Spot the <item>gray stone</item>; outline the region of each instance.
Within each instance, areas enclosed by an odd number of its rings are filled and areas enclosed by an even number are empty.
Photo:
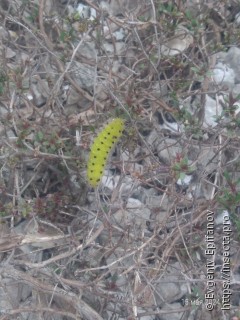
[[[166,311],[166,313],[166,314],[161,315],[161,320],[170,320],[168,319],[175,320],[181,320],[183,316],[184,310],[183,312],[179,312],[179,309],[183,308],[181,307],[183,306],[179,303],[171,303],[173,304],[168,304],[164,305],[161,311]],[[176,310],[176,312],[175,313],[172,311]],[[169,312],[168,314],[167,312],[168,310]]]
[[[235,83],[240,83],[240,66],[239,62],[240,58],[240,49],[237,47],[231,47],[227,53],[227,54],[225,58],[225,62],[234,70],[235,76]]]
[[[155,287],[156,291],[155,295],[157,303],[160,306],[171,303],[180,299],[189,292],[187,284],[182,281],[184,279],[182,275],[182,270],[181,265],[177,262],[173,264],[168,266],[165,272],[158,281],[158,282]]]
[[[75,61],[73,62],[72,62],[70,66],[70,70],[69,70],[72,77],[78,84],[81,88],[91,90],[93,89],[94,84],[96,76],[96,69],[93,67],[87,64]]]
[[[150,210],[143,204],[138,200],[133,198],[129,198],[125,210],[123,209],[118,210],[114,215],[113,218],[116,224],[121,226],[124,230],[127,226],[132,226],[135,228],[145,229],[146,227],[146,222],[149,220],[150,216]]]
[[[217,125],[216,118],[222,114],[222,106],[216,100],[212,98],[208,95],[206,95],[205,109],[204,122],[203,124],[205,128],[208,127],[214,127]]]
[[[181,145],[174,139],[170,138],[165,138],[161,137],[157,131],[153,130],[149,136],[147,140],[148,144],[153,147],[153,150],[156,150],[159,158],[162,163],[166,165],[170,165],[175,158],[177,154],[181,153],[182,149]]]
[[[233,69],[226,64],[222,62],[218,62],[215,66],[213,70],[213,78],[216,84],[223,86],[225,85],[226,86],[229,88],[233,88],[235,81],[235,73]]]

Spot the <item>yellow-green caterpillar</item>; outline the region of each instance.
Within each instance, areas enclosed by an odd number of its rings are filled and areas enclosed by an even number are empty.
[[[113,147],[122,135],[124,127],[124,120],[120,118],[115,118],[108,124],[105,127],[98,135],[95,139],[92,146],[87,166],[87,176],[89,184],[93,187],[96,187],[100,181],[103,174],[104,170],[109,154]]]

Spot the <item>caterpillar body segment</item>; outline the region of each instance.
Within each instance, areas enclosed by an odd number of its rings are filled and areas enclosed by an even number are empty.
[[[108,124],[104,128],[98,135],[94,140],[91,149],[87,166],[87,176],[89,184],[93,187],[96,187],[100,181],[102,176],[110,153],[114,146],[122,135],[125,124],[124,120],[120,118],[115,118]]]

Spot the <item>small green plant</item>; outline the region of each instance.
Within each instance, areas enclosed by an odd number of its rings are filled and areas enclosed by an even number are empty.
[[[26,146],[24,144],[25,140],[27,137],[31,132],[31,125],[28,121],[24,121],[21,123],[19,123],[19,129],[18,140],[17,138],[16,143],[17,147],[22,148],[26,148]]]
[[[31,216],[32,211],[32,207],[31,203],[30,203],[24,199],[22,198],[21,198],[17,201],[19,201],[18,206],[18,213],[21,217],[25,218],[29,216],[30,214]]]
[[[72,28],[71,27],[68,31],[62,30],[61,29],[60,36],[60,40],[61,42],[66,43],[70,41],[74,41],[76,37],[75,30]]]
[[[203,136],[203,131],[200,125],[199,124],[199,119],[198,117],[194,117],[188,110],[186,107],[183,107],[182,109],[175,113],[175,118],[185,126],[186,134],[190,134],[191,135],[196,139],[201,139]]]
[[[143,15],[141,15],[138,17],[139,21],[143,22],[147,22],[149,20]]]
[[[190,174],[192,173],[194,169],[189,163],[189,161],[187,157],[180,153],[178,153],[177,152],[176,157],[174,164],[172,166],[172,170],[174,175],[176,179],[180,179],[182,180],[185,178],[186,174]]]
[[[199,20],[192,15],[191,11],[187,10],[185,12],[185,16],[188,23],[187,26],[188,29],[191,30],[197,29],[201,27],[201,25],[199,21]]]
[[[62,139],[54,132],[50,133],[43,133],[42,131],[38,131],[35,136],[35,140],[34,143],[35,147],[40,147],[40,150],[43,152],[56,153],[60,148],[64,146],[63,143]]]
[[[211,77],[212,73],[207,69],[209,68],[208,65],[203,65],[200,67],[192,66],[191,69],[193,72],[196,78],[196,80],[200,81],[201,83],[205,78],[206,76]]]
[[[36,4],[31,4],[32,8],[31,6],[31,12],[30,12],[28,17],[27,18],[31,23],[35,23],[37,20],[39,12],[39,6]]]
[[[54,192],[56,193],[50,195],[50,194],[46,197],[39,197],[33,200],[32,208],[38,217],[45,218],[51,221],[56,221],[59,217],[59,210],[63,207],[68,204],[69,200],[68,196],[63,193],[59,191],[60,192]]]
[[[5,72],[1,69],[0,70],[0,94],[1,96],[4,92],[6,85],[7,80],[8,82],[8,77]]]
[[[230,172],[225,171],[223,175],[227,183],[228,187],[224,188],[221,193],[218,197],[218,202],[226,209],[232,212],[234,212],[237,205],[239,204],[240,200],[240,192],[239,187],[240,183],[240,179],[238,179],[235,181],[232,179],[229,173]]]
[[[183,14],[178,10],[178,7],[172,3],[168,2],[164,3],[159,3],[158,8],[157,6],[157,11],[159,15],[161,15],[165,14],[167,16],[175,17],[179,17]]]
[[[235,113],[238,107],[237,103],[240,99],[240,94],[238,94],[235,98],[231,92],[230,91],[229,95],[224,97],[224,107],[226,114],[226,116],[233,117],[235,116]]]
[[[3,205],[2,203],[0,206],[0,218],[3,218],[11,216],[15,214],[16,212],[16,206],[15,208],[12,202],[10,202],[8,203]],[[0,222],[1,224],[1,220]]]

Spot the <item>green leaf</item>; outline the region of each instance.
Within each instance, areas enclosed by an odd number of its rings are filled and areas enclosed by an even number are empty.
[[[186,175],[184,172],[180,172],[179,178],[183,181]]]
[[[42,141],[43,141],[44,136],[42,132],[40,131],[39,130],[36,134],[36,139],[41,142]]]

